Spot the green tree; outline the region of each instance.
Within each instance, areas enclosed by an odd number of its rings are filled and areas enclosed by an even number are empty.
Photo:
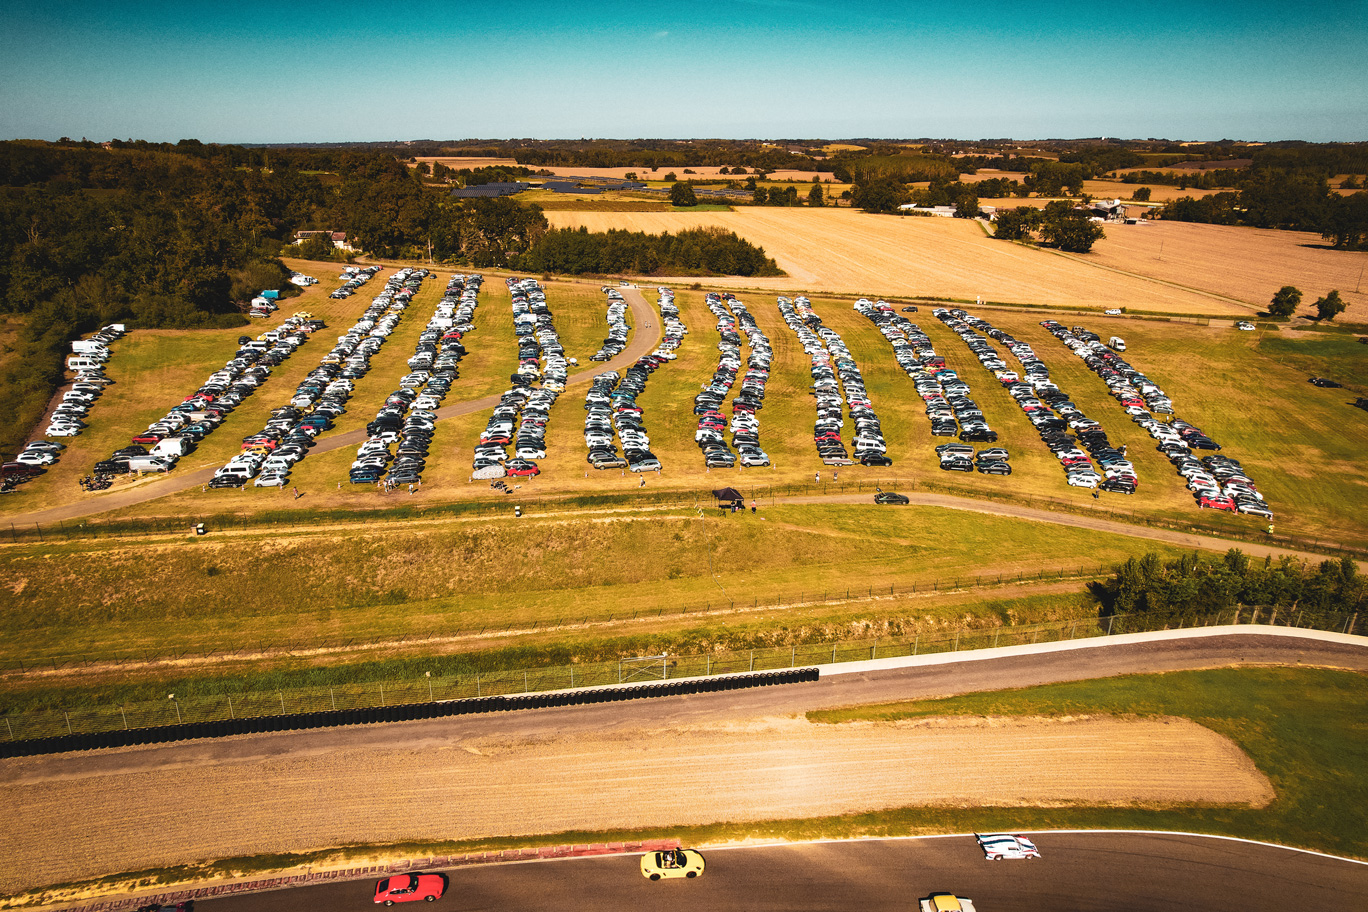
[[[1054,203],[1044,212],[1040,230],[1042,239],[1048,244],[1068,252],[1083,253],[1089,252],[1095,242],[1106,236],[1101,226],[1092,222],[1084,212],[1070,208],[1052,210]]]
[[[1137,188],[1133,193],[1132,197],[1135,201],[1146,202],[1150,201],[1152,193],[1151,187],[1146,186]]]
[[[853,205],[868,212],[879,213],[896,213],[900,205],[910,200],[910,195],[904,185],[893,177],[878,177],[855,185],[851,197]]]
[[[671,204],[677,207],[690,207],[698,205],[698,201],[692,186],[685,182],[675,182],[671,188],[670,196]]]
[[[1302,292],[1294,286],[1288,285],[1282,287],[1272,298],[1269,308],[1269,313],[1274,316],[1287,317],[1294,313],[1302,298]]]
[[[1031,240],[1035,229],[1039,227],[1041,220],[1041,211],[1035,207],[1023,206],[998,211],[994,221],[995,229],[993,237],[1008,240]]]
[[[1314,305],[1319,320],[1330,321],[1337,315],[1345,310],[1346,306],[1337,290],[1332,290],[1329,294],[1317,300]]]
[[[824,207],[825,201],[822,189],[818,183],[814,182],[807,196],[808,205],[812,207]]]
[[[672,182],[677,181],[677,176],[675,172],[671,171],[664,175],[663,180]]]
[[[955,201],[955,216],[959,218],[975,218],[981,215],[978,196],[971,192],[967,191],[960,194]]]
[[[769,201],[769,197],[768,190],[762,186],[757,186],[752,188],[753,192],[752,197],[752,203],[756,205],[767,205]]]
[[[331,260],[338,251],[331,239],[331,232],[321,232],[310,236],[299,245],[297,254],[301,259],[314,260]]]

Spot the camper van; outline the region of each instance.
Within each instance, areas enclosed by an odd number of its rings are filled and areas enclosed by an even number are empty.
[[[1126,345],[1123,339],[1118,336],[1112,336],[1107,344],[1116,352],[1122,352],[1126,351]]]
[[[91,355],[85,354],[67,356],[66,365],[68,370],[73,371],[98,370],[102,368],[103,361]]]

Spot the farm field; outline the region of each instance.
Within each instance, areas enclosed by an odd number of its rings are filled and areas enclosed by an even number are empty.
[[[1086,258],[1089,263],[1225,295],[1265,308],[1278,288],[1289,284],[1300,288],[1304,296],[1299,314],[1312,314],[1312,302],[1336,288],[1348,306],[1337,322],[1368,322],[1368,282],[1360,278],[1368,262],[1368,252],[1340,251],[1325,248],[1326,241],[1314,233],[1162,221],[1142,225],[1106,227],[1107,235]]]
[[[1183,273],[1184,284],[1167,277],[1154,280],[1146,270],[1134,275],[1095,266],[1092,259],[1059,257],[1047,251],[990,239],[977,221],[934,218],[893,218],[846,209],[742,208],[732,212],[696,213],[610,213],[548,212],[548,219],[554,227],[618,228],[656,233],[717,224],[759,245],[788,273],[788,277],[709,279],[710,286],[782,293],[787,290],[827,293],[977,300],[1102,309],[1115,306],[1151,312],[1247,315],[1287,280],[1281,281],[1254,302],[1234,299],[1225,292],[1206,293],[1204,273]],[[1149,225],[1130,227],[1134,231],[1148,231]],[[1201,244],[1205,238],[1188,238],[1188,242]],[[1105,240],[1094,249],[1104,250]]]

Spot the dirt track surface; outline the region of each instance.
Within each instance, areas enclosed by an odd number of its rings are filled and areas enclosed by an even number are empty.
[[[1267,780],[1230,741],[1187,720],[1049,719],[930,719],[896,723],[816,725],[792,717],[735,720],[672,728],[633,727],[598,733],[491,735],[424,745],[378,745],[333,751],[159,767],[121,773],[29,778],[24,774],[44,761],[16,765],[19,782],[0,788],[4,807],[24,809],[9,820],[0,854],[0,890],[13,891],[43,881],[77,879],[204,858],[300,851],[350,842],[377,843],[823,816],[913,805],[957,804],[1018,806],[1073,802],[1116,804],[1202,801],[1262,805],[1274,797]]]

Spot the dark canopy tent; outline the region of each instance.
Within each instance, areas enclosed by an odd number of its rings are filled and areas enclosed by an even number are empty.
[[[714,497],[718,502],[718,506],[724,509],[728,509],[735,505],[744,503],[744,497],[737,489],[730,487],[720,489],[716,489],[711,492]]]

